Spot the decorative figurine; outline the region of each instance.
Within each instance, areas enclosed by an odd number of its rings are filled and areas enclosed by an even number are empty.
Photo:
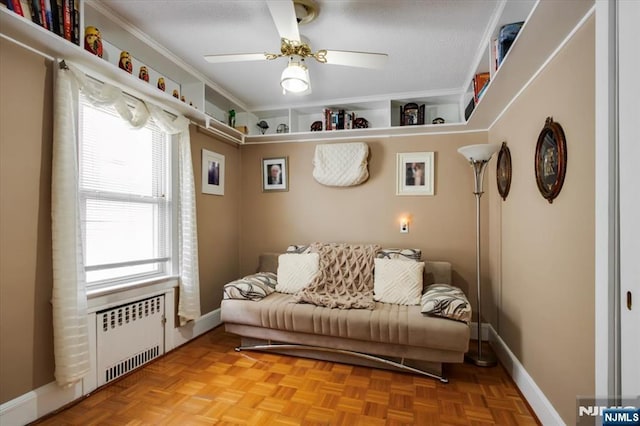
[[[315,121],[311,124],[310,129],[310,131],[322,131],[323,126],[321,121]]]
[[[236,113],[234,109],[229,110],[228,123],[230,127],[235,127],[236,119]]]
[[[145,81],[145,82],[149,82],[149,77],[148,70],[146,66],[141,66],[139,72],[139,78]]]
[[[176,89],[174,89],[172,93],[172,96],[178,99],[179,99],[179,91]]]
[[[276,132],[279,133],[288,133],[289,131],[288,125],[284,123],[278,124]]]
[[[261,134],[265,134],[265,133],[269,127],[267,122],[263,120],[259,122],[258,121],[257,126],[260,128]]]
[[[126,71],[131,74],[133,69],[132,64],[130,53],[126,51],[122,51],[120,55],[119,65],[119,69],[120,68]]]
[[[163,91],[164,93],[165,89],[165,81],[163,77],[159,77],[157,83],[157,88]]]
[[[432,124],[444,124],[445,122],[445,120],[441,117],[437,117],[432,120]]]
[[[90,26],[85,27],[85,41],[84,45],[84,49],[101,58],[102,58],[103,54],[103,48],[100,31],[96,27]]]
[[[365,118],[359,117],[354,120],[353,128],[367,128],[369,127],[369,123],[368,122]]]
[[[186,99],[184,95],[183,94],[180,98],[180,99],[182,102],[186,102]]]

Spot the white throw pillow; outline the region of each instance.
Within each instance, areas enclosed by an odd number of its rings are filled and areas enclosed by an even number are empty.
[[[374,300],[381,302],[408,305],[419,305],[422,291],[423,279],[424,262],[416,262],[397,259],[383,259],[375,258],[374,285]]]
[[[310,284],[319,269],[319,253],[309,253],[307,254],[280,254],[278,261],[277,280],[276,291],[283,293],[293,294],[306,287]]]

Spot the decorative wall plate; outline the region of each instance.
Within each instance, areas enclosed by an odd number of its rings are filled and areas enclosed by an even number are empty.
[[[543,197],[552,203],[553,199],[557,197],[562,187],[566,173],[567,155],[565,135],[562,128],[559,123],[554,122],[552,117],[548,117],[538,139],[535,152],[535,173],[537,186]]]
[[[510,188],[512,176],[512,164],[510,151],[506,142],[503,142],[497,158],[497,169],[496,173],[498,192],[504,201],[508,195]]]

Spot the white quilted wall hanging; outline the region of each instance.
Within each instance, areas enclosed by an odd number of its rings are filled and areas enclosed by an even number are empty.
[[[366,181],[369,177],[367,160],[369,151],[367,143],[358,142],[356,143],[330,144],[316,146],[313,164],[314,165],[313,176],[318,183],[328,186],[336,186],[340,187],[353,186],[360,184]]]

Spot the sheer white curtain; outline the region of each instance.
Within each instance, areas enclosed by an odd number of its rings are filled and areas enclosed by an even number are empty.
[[[182,116],[174,118],[155,105],[137,101],[132,109],[128,106],[121,90],[114,86],[91,80],[71,64],[66,63],[66,69],[55,68],[53,165],[52,176],[52,230],[54,283],[52,300],[53,306],[55,376],[59,385],[69,385],[82,378],[89,370],[89,353],[87,329],[87,305],[78,188],[78,166],[77,151],[78,95],[80,89],[96,105],[113,105],[123,119],[136,128],[143,127],[151,117],[166,133],[179,134],[179,192],[177,199],[179,216],[178,221],[179,246],[180,290],[178,313],[181,325],[200,316],[199,283],[194,181],[190,145],[189,120]]]

